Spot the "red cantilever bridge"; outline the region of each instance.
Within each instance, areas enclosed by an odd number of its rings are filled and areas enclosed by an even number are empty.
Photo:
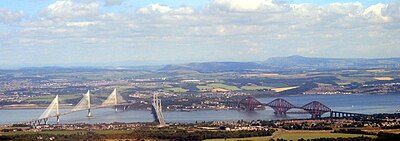
[[[329,112],[330,113],[330,117],[334,118],[335,117],[354,117],[367,116],[364,114],[354,113],[335,111],[331,109],[325,105],[317,101],[313,101],[300,107],[292,104],[284,99],[280,98],[278,98],[268,103],[262,103],[253,97],[246,97],[238,102],[238,107],[249,111],[253,111],[258,107],[266,106],[271,107],[274,111],[275,114],[280,115],[286,115],[287,111],[291,109],[301,109],[307,112],[312,115],[310,116],[313,118],[319,118],[324,114]]]

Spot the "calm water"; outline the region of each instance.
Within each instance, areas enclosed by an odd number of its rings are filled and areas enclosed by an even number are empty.
[[[332,109],[332,110],[339,111],[370,114],[375,113],[394,113],[400,109],[400,94],[388,94],[384,95],[318,95],[294,96],[282,97],[296,106],[301,106],[315,100],[319,101]],[[177,112],[164,112],[165,120],[168,122],[184,122],[207,121],[224,121],[251,120],[263,119],[264,120],[300,118],[308,118],[311,116],[307,114],[290,114],[285,117],[279,117],[274,115],[272,109],[267,107],[265,110],[253,111],[254,112],[246,111],[227,110],[221,111],[215,111],[211,110],[207,111]],[[89,123],[99,123],[122,122],[149,122],[153,121],[150,111],[136,111],[114,112],[113,109],[104,108],[102,109],[92,109],[93,117],[89,118],[85,117],[86,111],[77,112],[67,115],[61,117],[61,123],[80,123],[84,122]],[[26,109],[8,110],[0,109],[0,124],[14,123],[15,122],[29,120],[40,116],[45,109]],[[262,98],[258,100],[266,104],[276,98]],[[50,119],[49,122],[54,123],[56,119]],[[67,111],[67,109],[63,109],[63,111]]]

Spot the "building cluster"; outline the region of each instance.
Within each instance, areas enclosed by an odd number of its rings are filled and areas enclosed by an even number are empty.
[[[132,130],[143,127],[151,127],[155,126],[151,124],[150,125],[145,123],[107,123],[93,124],[81,123],[78,123],[74,124],[51,124],[43,125],[15,127],[2,129],[3,131],[12,132],[20,131],[29,132],[53,131],[73,131],[80,130],[84,131],[97,130]]]

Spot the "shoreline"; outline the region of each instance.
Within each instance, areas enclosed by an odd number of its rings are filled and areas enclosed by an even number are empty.
[[[306,94],[286,95],[273,95],[258,97],[257,99],[262,98],[271,98],[288,97],[292,97],[311,96],[340,96],[354,96],[373,95],[400,95],[396,93],[392,93],[374,94],[366,94],[356,93],[354,94]],[[6,105],[0,106],[0,110],[9,110],[28,109],[46,109],[48,105],[27,104],[13,104],[11,105]],[[176,110],[164,110],[167,111],[175,111],[188,112],[199,111],[214,110],[218,111],[223,110],[238,110],[236,109],[178,109]],[[59,107],[61,108],[59,109],[67,109],[75,107],[72,105],[64,105]],[[131,109],[134,110],[144,110],[142,109]],[[91,105],[95,107],[97,105]]]

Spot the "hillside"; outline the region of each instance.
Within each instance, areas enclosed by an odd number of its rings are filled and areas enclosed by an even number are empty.
[[[382,58],[376,59],[354,58],[319,58],[298,56],[278,57],[274,57],[270,58],[265,61],[259,63],[255,62],[205,62],[199,63],[177,64],[173,64],[164,66],[161,70],[190,70],[202,72],[212,72],[235,71],[242,71],[260,69],[280,70],[291,69],[347,69],[356,69],[360,68],[364,69],[373,68],[400,68],[400,58]]]
[[[267,67],[263,65],[253,62],[206,62],[202,63],[195,63],[181,64],[177,64],[167,65],[160,70],[192,70],[202,72],[211,72],[230,71],[241,71],[255,69],[262,69]]]
[[[318,58],[298,56],[291,56],[287,57],[276,57],[270,58],[263,62],[264,65],[268,66],[296,68],[382,68],[399,67],[400,62],[400,58],[382,58],[376,59],[354,58]]]

